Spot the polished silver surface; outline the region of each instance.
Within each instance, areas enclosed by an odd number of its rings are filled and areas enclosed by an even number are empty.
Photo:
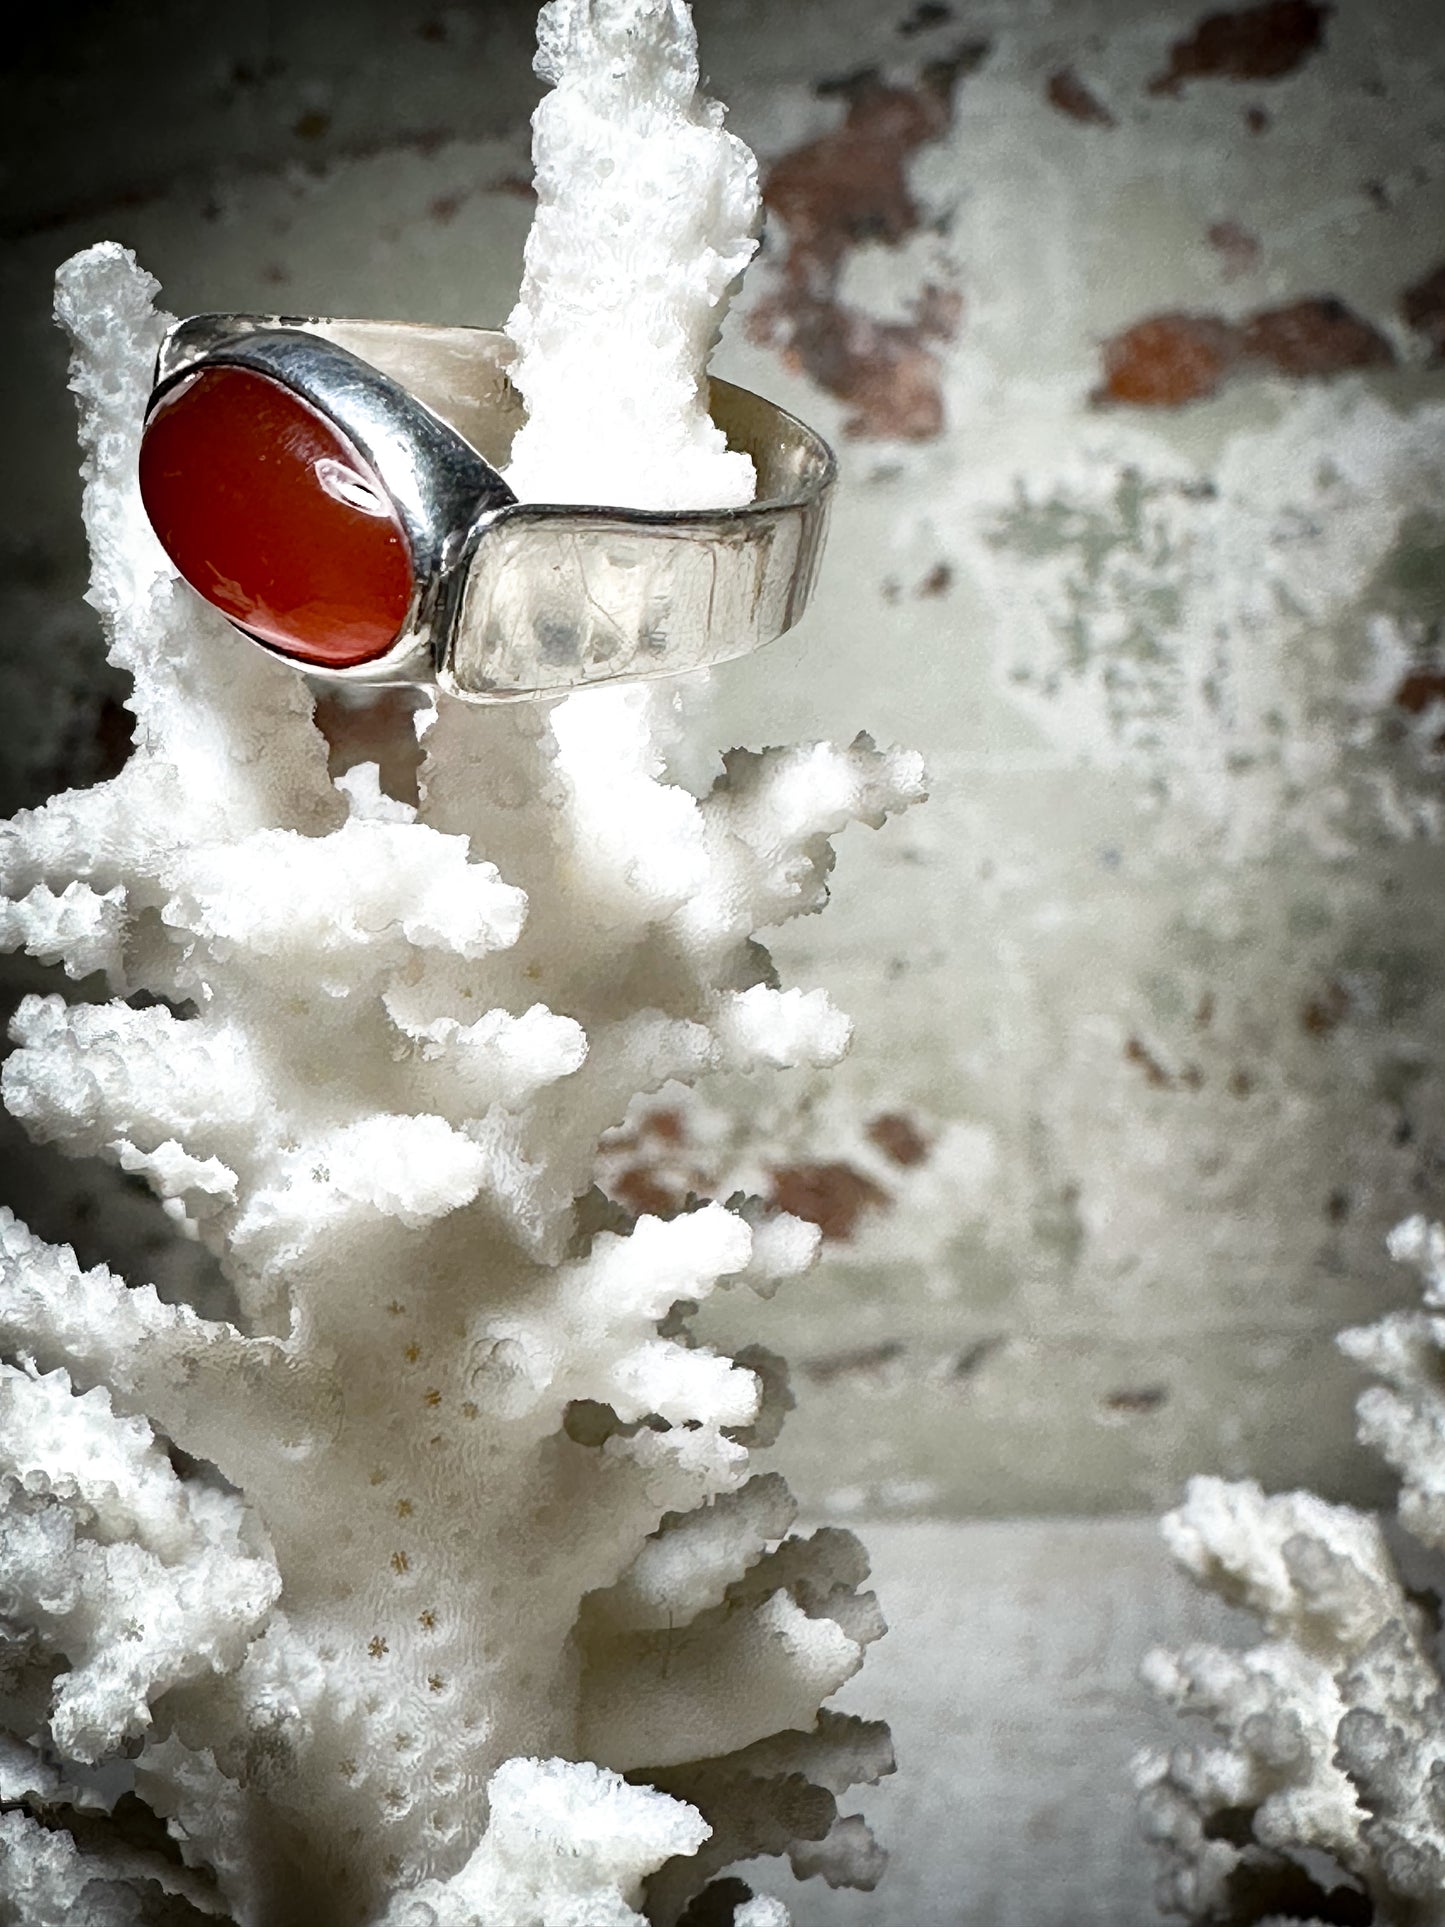
[[[223,361],[268,373],[311,401],[359,447],[396,503],[412,544],[418,587],[405,629],[387,655],[342,671],[301,665],[318,680],[435,682],[458,698],[479,702],[535,700],[584,685],[686,672],[742,655],[784,633],[802,616],[815,580],[836,464],[826,443],[801,422],[751,392],[717,380],[710,384],[710,412],[732,448],[749,454],[757,470],[757,499],[743,508],[671,512],[517,502],[499,474],[526,411],[506,372],[515,352],[504,334],[479,329],[286,317],[204,315],[175,324],[157,358],[157,396],[199,366]]]

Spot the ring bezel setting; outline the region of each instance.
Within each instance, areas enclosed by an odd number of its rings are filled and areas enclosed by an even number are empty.
[[[515,347],[498,331],[417,324],[208,313],[175,323],[161,343],[146,425],[152,424],[190,378],[209,367],[239,368],[282,385],[353,446],[381,484],[409,543],[414,583],[404,621],[389,649],[359,662],[320,663],[255,633],[223,609],[240,633],[321,681],[361,683],[430,683],[471,702],[536,700],[590,684],[684,673],[746,654],[794,626],[812,594],[836,464],[822,437],[765,399],[718,379],[709,383],[712,419],[758,469],[757,500],[741,508],[668,512],[518,501],[501,474],[526,410],[508,375]]]

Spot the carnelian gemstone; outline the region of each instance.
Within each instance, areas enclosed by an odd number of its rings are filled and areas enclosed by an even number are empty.
[[[164,396],[147,421],[140,453],[140,486],[145,509],[164,548],[190,585],[249,633],[303,662],[332,667],[355,665],[385,653],[403,628],[414,586],[413,562],[404,526],[371,465],[328,419],[280,382],[249,369],[222,365],[205,368]]]

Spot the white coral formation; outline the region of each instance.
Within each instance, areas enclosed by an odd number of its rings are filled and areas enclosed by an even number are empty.
[[[235,1318],[208,1319],[0,1221],[0,1654],[11,1735],[0,1747],[0,1921],[228,1918],[242,1927],[457,1927],[673,1922],[719,1866],[764,1849],[835,1881],[876,1879],[877,1851],[835,1796],[888,1768],[886,1734],[819,1709],[881,1629],[856,1541],[836,1531],[789,1538],[793,1508],[776,1478],[750,1476],[750,1445],[776,1430],[781,1384],[690,1340],[686,1314],[720,1284],[766,1291],[812,1261],[813,1228],[720,1203],[633,1224],[594,1188],[597,1143],[639,1093],[713,1070],[836,1059],[848,1027],[823,994],[780,990],[755,930],[821,906],[832,835],[852,819],[874,824],[922,794],[917,759],[859,743],[733,756],[700,796],[666,775],[684,740],[680,697],[643,690],[590,692],[550,709],[443,709],[430,721],[415,807],[382,794],[374,765],[333,780],[302,678],[244,643],[177,581],[146,526],[134,481],[138,432],[157,339],[154,286],[119,247],[100,246],[62,269],[57,308],[74,341],[96,603],[135,686],[136,751],[115,781],[59,796],[0,830],[0,936],[109,989],[108,1002],[30,996],[18,1012],[4,1098],[35,1136],[138,1173],[222,1263]],[[739,266],[746,168],[691,97],[692,28],[680,6],[554,3],[542,21],[548,61],[633,143],[686,126],[713,145],[713,187],[682,291],[652,290],[697,354],[702,310]],[[76,1763],[132,1754],[136,1789],[108,1818]],[[539,239],[528,270],[537,369],[558,284]],[[704,455],[690,428],[658,455],[657,489],[694,486]],[[555,411],[533,458],[561,469],[577,409]],[[778,1927],[779,1908],[744,1908],[751,1927]]]
[[[708,415],[703,371],[725,314],[728,296],[754,253],[762,211],[757,166],[750,149],[723,128],[723,108],[699,93],[696,37],[685,0],[548,0],[540,16],[536,70],[553,88],[536,111],[534,150],[537,211],[528,242],[523,286],[506,328],[520,350],[513,378],[527,401],[530,419],[517,438],[508,479],[522,498],[675,509],[736,506],[752,499],[755,475],[748,456],[728,450]]]
[[[1145,1830],[1165,1856],[1160,1904],[1197,1921],[1244,1923],[1287,1919],[1365,1927],[1435,1927],[1445,1921],[1445,1694],[1440,1671],[1441,1594],[1406,1583],[1385,1529],[1370,1515],[1300,1492],[1267,1498],[1255,1484],[1196,1478],[1183,1507],[1165,1522],[1170,1549],[1192,1576],[1263,1621],[1264,1641],[1239,1651],[1210,1646],[1150,1655],[1145,1677],[1176,1708],[1208,1718],[1220,1739],[1142,1756],[1137,1768]],[[1398,1313],[1341,1337],[1342,1349],[1384,1378],[1359,1400],[1360,1436],[1381,1450],[1405,1481],[1398,1517],[1427,1560],[1445,1549],[1445,1232],[1416,1217],[1390,1240],[1393,1255],[1417,1262],[1425,1279],[1425,1311]]]

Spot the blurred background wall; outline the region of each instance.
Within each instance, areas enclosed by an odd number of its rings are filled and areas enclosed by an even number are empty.
[[[711,724],[718,746],[869,732],[925,751],[934,798],[897,826],[844,840],[831,907],[775,946],[786,979],[827,985],[858,1025],[844,1070],[654,1103],[614,1148],[617,1194],[643,1208],[743,1181],[823,1224],[825,1264],[771,1307],[724,1307],[711,1329],[759,1337],[792,1358],[798,1406],[779,1455],[814,1514],[938,1521],[1153,1512],[1203,1469],[1369,1501],[1384,1481],[1351,1440],[1352,1381],[1332,1334],[1411,1295],[1383,1254],[1384,1231],[1409,1210],[1442,1208],[1442,775],[1445,753],[1445,21],[1435,0],[1282,0],[1214,16],[1188,0],[696,0],[705,75],[763,166],[770,225],[714,366],[796,410],[835,439],[843,475],[821,593],[799,632],[714,677]],[[234,307],[498,324],[511,306],[528,219],[531,6],[400,0],[213,8],[92,2],[33,12],[12,44],[6,98],[0,380],[7,425],[0,678],[6,810],[116,767],[128,722],[87,612],[63,346],[48,321],[50,275],[69,251],[105,236],[133,245],[177,312]],[[1058,1564],[1025,1549],[1089,1541],[976,1538],[996,1659],[1004,1674],[1019,1588],[1103,1586],[1105,1672],[1121,1695],[1148,1630],[1186,1614],[1133,1526]],[[7,1138],[7,1193],[40,1229],[165,1283],[195,1261],[115,1174],[53,1162]],[[887,1919],[1044,1922],[1001,1875],[993,1899],[954,1913],[916,1878]],[[1125,1820],[1112,1816],[1111,1872],[1076,1881],[1062,1923],[1116,1918]],[[1054,1802],[1074,1860],[1103,1850],[1085,1808],[1093,1740],[1078,1726],[1075,1800]],[[1016,1666],[1054,1713],[1079,1663],[1057,1646]],[[899,1585],[936,1610],[941,1539]],[[1121,1636],[1110,1562],[1153,1602]]]

